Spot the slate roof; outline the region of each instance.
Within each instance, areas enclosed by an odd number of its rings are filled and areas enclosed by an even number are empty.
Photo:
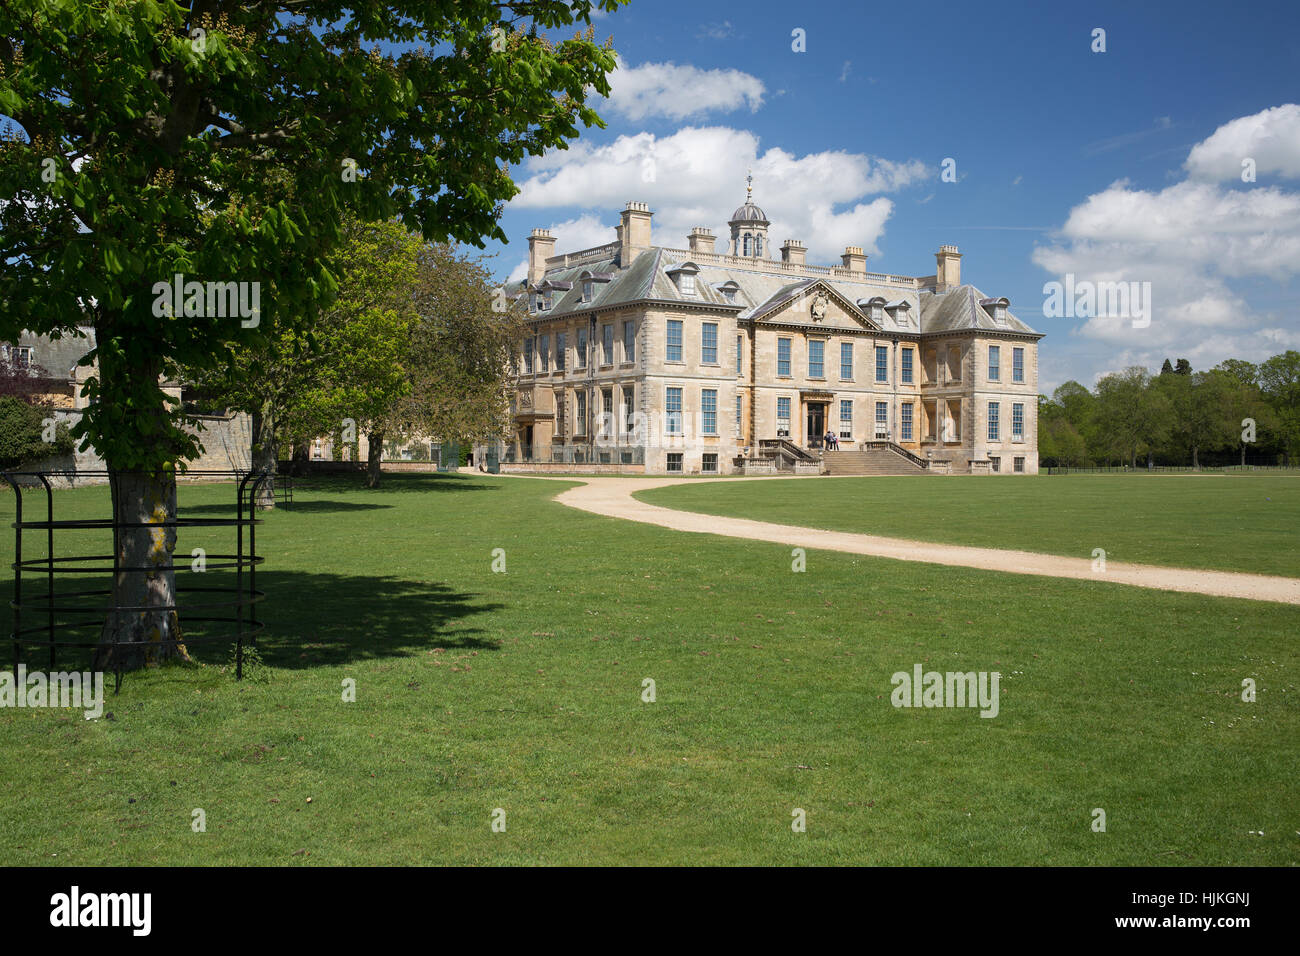
[[[955,290],[939,295],[926,292],[922,294],[922,329],[926,332],[941,332],[970,329],[995,332],[1007,332],[1043,336],[1007,309],[1007,320],[1005,324],[998,324],[979,303],[989,298],[973,285],[962,285]]]
[[[615,257],[548,271],[542,281],[573,282],[570,291],[554,290],[551,309],[533,317],[539,319],[559,318],[592,309],[628,304],[647,299],[735,311],[741,321],[777,311],[815,284],[825,284],[850,304],[881,296],[891,307],[904,303],[910,308],[871,321],[884,331],[917,334],[970,330],[1041,335],[1008,311],[1006,325],[997,324],[978,302],[987,297],[974,286],[964,285],[946,293],[854,282],[831,276],[816,276],[793,279],[790,274],[739,269],[726,265],[691,260],[688,254],[656,247],[641,252],[626,270],[620,270]],[[696,265],[695,295],[682,295],[667,271],[690,261]],[[612,281],[594,283],[592,302],[581,302],[583,272],[614,274]],[[729,303],[718,287],[730,281],[737,287],[734,303]],[[512,284],[510,294],[527,294],[527,280]],[[910,311],[911,323],[902,321]]]
[[[739,222],[755,222],[767,224],[769,222],[763,210],[751,201],[747,201],[746,203],[735,210],[728,224]]]
[[[32,362],[42,368],[52,380],[67,380],[73,378],[73,369],[78,363],[95,345],[95,333],[92,327],[78,327],[84,337],[67,334],[58,339],[25,331],[19,334],[16,346],[32,347]]]

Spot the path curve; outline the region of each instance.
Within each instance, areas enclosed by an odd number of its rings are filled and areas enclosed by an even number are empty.
[[[642,490],[710,479],[557,476],[555,480],[584,482],[557,495],[555,499],[566,506],[604,516],[625,519],[681,531],[765,541],[796,547],[828,550],[902,560],[1030,575],[1099,581],[1157,589],[1300,605],[1300,578],[1111,562],[1107,562],[1105,572],[1093,572],[1091,559],[910,540],[857,533],[840,532],[675,510],[639,501],[631,496]],[[757,478],[752,477],[734,480],[819,480],[815,478]]]

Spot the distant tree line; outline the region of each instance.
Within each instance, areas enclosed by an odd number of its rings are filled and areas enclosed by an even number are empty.
[[[1051,396],[1039,395],[1038,435],[1040,463],[1045,466],[1138,465],[1179,465],[1268,464],[1293,464],[1300,460],[1300,352],[1289,350],[1257,364],[1237,359],[1226,360],[1208,371],[1194,371],[1187,359],[1165,360],[1159,375],[1137,365],[1102,377],[1092,391],[1073,379],[1058,387]]]

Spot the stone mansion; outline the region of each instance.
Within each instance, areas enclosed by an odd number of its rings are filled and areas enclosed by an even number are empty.
[[[961,256],[955,246],[941,245],[934,275],[914,277],[868,272],[862,248],[849,246],[836,267],[809,265],[802,242],[787,238],[774,259],[763,210],[748,198],[732,215],[727,250],[718,252],[710,229],[694,227],[683,250],[651,246],[651,211],[644,202],[627,202],[613,243],[565,255],[553,255],[556,239],[542,228],[531,231],[527,278],[508,289],[512,298],[527,296],[527,327],[515,360],[511,405],[512,429],[503,460],[516,469],[703,474],[776,471],[851,473],[1037,473],[1037,332],[1011,314],[1007,298],[992,298],[961,280]]]

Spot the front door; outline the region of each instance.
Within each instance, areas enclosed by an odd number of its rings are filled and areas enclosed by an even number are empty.
[[[525,460],[529,460],[532,458],[533,432],[533,425],[526,425],[523,430],[523,438],[521,452],[521,457]]]
[[[826,407],[825,403],[816,402],[807,404],[807,445],[811,448],[820,448],[823,443],[826,422],[825,411]]]

